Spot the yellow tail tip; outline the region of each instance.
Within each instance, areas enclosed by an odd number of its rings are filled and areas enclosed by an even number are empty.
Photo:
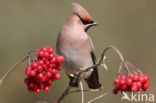
[[[70,77],[75,77],[75,75],[73,74],[69,74]]]
[[[105,88],[102,86],[100,87],[95,89],[91,88],[90,87],[90,91],[96,91],[103,90]]]

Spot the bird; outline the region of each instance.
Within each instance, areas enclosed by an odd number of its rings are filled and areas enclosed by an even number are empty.
[[[71,4],[74,10],[74,13],[73,13],[69,16],[60,30],[57,38],[56,47],[56,51],[58,55],[62,55],[65,59],[65,60],[62,64],[62,66],[65,72],[68,76],[70,80],[69,84],[73,87],[78,87],[78,83],[73,83],[74,78],[76,73],[83,70],[83,71],[88,67],[92,66],[92,65],[96,64],[96,57],[94,51],[94,47],[92,41],[90,37],[87,33],[88,29],[93,26],[96,26],[97,24],[96,22],[92,20],[91,16],[89,14],[80,4],[73,2]],[[85,80],[88,85],[89,88],[93,90],[99,90],[103,88],[104,87],[100,84],[99,79],[98,70],[96,66],[88,71],[81,74],[81,78]]]

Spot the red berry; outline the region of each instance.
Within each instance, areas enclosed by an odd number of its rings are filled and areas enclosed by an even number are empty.
[[[144,77],[141,75],[139,75],[138,81],[141,83],[145,82],[144,81]]]
[[[43,71],[43,67],[39,65],[37,68],[37,70],[38,72],[42,72]]]
[[[113,94],[117,95],[115,94],[117,94],[119,90],[116,88],[113,89]]]
[[[26,75],[29,76],[30,76],[30,71],[26,71]]]
[[[118,79],[114,79],[114,83],[116,84],[120,81]]]
[[[143,78],[144,78],[144,82],[148,82],[149,78],[149,76],[148,75],[144,75]]]
[[[49,85],[53,84],[52,83],[52,80],[49,79],[47,83]]]
[[[141,88],[142,84],[140,82],[136,82],[136,84],[137,88]]]
[[[136,81],[138,81],[139,76],[136,74],[133,75],[133,80]]]
[[[64,60],[64,57],[62,56],[60,56],[61,62],[65,61]]]
[[[46,52],[47,50],[47,48],[46,47],[42,47],[41,50],[41,51]]]
[[[57,56],[56,59],[56,61],[60,63],[62,61],[60,56]]]
[[[56,69],[51,69],[51,73],[54,74],[58,73],[57,72]]]
[[[29,78],[25,78],[24,81],[27,85],[28,84],[30,83]]]
[[[47,58],[49,57],[49,53],[48,52],[44,52],[44,57]]]
[[[39,60],[38,62],[40,66],[41,64],[41,66],[45,64],[44,63],[43,60]]]
[[[50,62],[54,64],[56,63],[56,58],[54,56]]]
[[[46,58],[42,58],[43,62],[46,63],[47,61],[47,59]]]
[[[39,51],[38,54],[39,59],[40,58],[44,57],[44,52],[43,51]]]
[[[47,69],[49,68],[45,65],[43,65],[44,72],[45,71],[49,70]]]
[[[150,85],[150,84],[151,83],[147,82],[143,84],[143,88],[145,89],[148,89]]]
[[[30,83],[29,87],[33,89],[34,89],[35,84],[33,83],[34,82]]]
[[[48,66],[50,63],[48,60],[45,65]]]
[[[44,76],[42,75],[44,74],[40,73],[37,75],[37,78],[41,80]]]
[[[125,85],[126,84],[126,80],[122,79],[121,79],[119,83],[122,85]]]
[[[53,53],[53,48],[51,47],[50,46],[47,50],[49,54]]]
[[[62,77],[61,76],[60,74],[55,74],[55,77],[54,78],[58,80]]]
[[[54,54],[50,54],[49,57],[50,61],[54,56]]]
[[[35,62],[33,63],[32,64],[32,68],[37,68],[38,64]]]
[[[31,69],[28,65],[25,69],[26,71],[30,71]]]
[[[139,93],[142,89],[143,88],[138,88],[137,92],[138,91]]]
[[[64,57],[62,56],[57,56],[56,59],[57,62],[60,63],[64,61]]]
[[[59,66],[57,68],[58,71],[62,70],[62,68],[63,67]]]
[[[116,84],[116,88],[119,89],[121,88],[121,86],[119,82]]]
[[[131,86],[133,83],[132,79],[129,78],[125,81],[127,81],[127,85]]]
[[[126,78],[123,74],[120,78],[120,80],[126,80]]]
[[[136,92],[138,88],[137,87],[136,85],[133,85],[131,88],[132,91],[135,92]]]
[[[50,88],[49,87],[45,87],[44,90],[45,92],[49,92],[50,90]]]
[[[29,87],[27,88],[29,92],[33,92],[34,90],[31,88]]]
[[[52,76],[51,72],[47,71],[46,73],[46,77],[50,78]]]
[[[36,89],[35,92],[36,94],[40,94],[41,90],[40,89]]]
[[[30,76],[34,77],[36,74],[37,73],[33,70],[30,71]]]
[[[39,83],[38,86],[39,89],[43,89],[44,88],[44,84],[43,83]]]
[[[122,84],[124,85],[120,85],[122,86],[120,87],[122,91],[125,91],[127,87],[126,84]]]

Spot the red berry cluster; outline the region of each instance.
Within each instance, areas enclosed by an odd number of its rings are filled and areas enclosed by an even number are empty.
[[[141,90],[146,91],[149,87],[150,83],[149,82],[149,77],[148,75],[144,75],[140,74],[141,75],[135,74],[132,76],[130,76],[126,78],[124,75],[120,76],[120,77],[118,80],[117,78],[115,79],[114,80],[115,87],[113,91],[114,94],[117,94],[119,90],[120,91],[124,91],[135,92],[140,92]]]
[[[51,47],[42,47],[38,53],[38,54],[36,59],[37,60],[32,62],[31,66],[27,66],[25,72],[27,76],[24,80],[24,81],[26,84],[28,88],[28,91],[34,92],[38,94],[41,92],[41,89],[44,89],[45,92],[49,92],[50,88],[51,85],[53,81],[58,80],[61,78],[61,75],[57,73],[57,69],[59,71],[62,69],[61,64],[64,60],[64,58],[65,57],[61,56],[54,57],[53,48]]]

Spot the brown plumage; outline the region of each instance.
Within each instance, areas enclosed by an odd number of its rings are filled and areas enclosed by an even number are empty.
[[[91,66],[96,63],[96,58],[94,54],[94,49],[93,44],[91,38],[87,35],[86,31],[92,26],[96,25],[96,24],[92,19],[86,10],[80,5],[76,3],[72,3],[72,5],[74,9],[74,13],[70,15],[61,29],[59,33],[56,45],[56,49],[58,54],[64,56],[65,58],[65,62],[63,63],[63,67],[66,73],[69,77],[71,79],[70,84],[72,86],[78,86],[78,84],[72,84],[73,77],[70,76],[70,74],[74,74],[84,68],[87,67]],[[97,68],[94,68],[83,74],[81,76],[87,83],[89,88],[96,89],[101,87],[101,85],[99,82],[98,72]]]

